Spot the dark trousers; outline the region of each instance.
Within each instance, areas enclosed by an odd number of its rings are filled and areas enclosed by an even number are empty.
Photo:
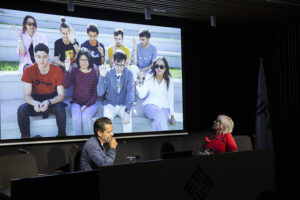
[[[37,112],[35,111],[33,106],[26,103],[21,105],[18,109],[17,113],[18,119],[18,123],[21,134],[21,138],[30,138],[30,120],[29,116],[36,116],[44,114],[54,114],[56,117],[56,122],[58,129],[58,136],[65,136],[66,134],[66,117],[65,106],[61,101],[60,103],[49,105],[47,111],[43,112]]]

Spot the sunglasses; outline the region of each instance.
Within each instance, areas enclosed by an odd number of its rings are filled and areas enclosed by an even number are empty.
[[[162,65],[155,64],[154,67],[156,69],[161,68],[159,69],[164,69],[165,67],[166,66]]]
[[[34,23],[30,22],[26,22],[26,25],[31,26],[36,26],[36,23],[32,22]]]

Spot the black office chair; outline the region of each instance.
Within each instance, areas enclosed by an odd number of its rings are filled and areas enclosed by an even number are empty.
[[[69,156],[69,160],[70,170],[71,172],[78,171],[79,171],[80,163],[80,161],[81,149],[78,150],[74,153]]]
[[[249,151],[253,150],[253,146],[252,141],[250,137],[246,135],[237,135],[235,136],[234,137],[235,141],[237,145],[239,151]]]
[[[1,156],[0,157],[0,199],[10,199],[10,189],[11,179],[22,178],[26,178],[36,176],[38,175],[38,171],[37,164],[35,157],[33,155],[26,153],[19,153],[21,154],[17,154]]]

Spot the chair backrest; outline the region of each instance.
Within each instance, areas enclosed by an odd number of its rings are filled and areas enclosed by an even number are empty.
[[[81,154],[81,150],[82,149],[78,150],[74,153],[70,155],[69,159],[70,169],[71,172],[78,171],[79,171],[80,159]]]
[[[239,151],[249,151],[253,150],[253,147],[252,142],[250,137],[246,135],[237,135],[235,136],[234,137],[235,141],[237,145]]]
[[[9,188],[10,186],[11,179],[20,178],[26,178],[38,175],[38,171],[37,164],[35,157],[33,155],[25,153],[20,153],[22,154],[16,154],[10,155],[0,156],[0,188]]]

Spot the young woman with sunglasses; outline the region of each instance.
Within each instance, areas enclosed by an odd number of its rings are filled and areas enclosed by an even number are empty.
[[[137,87],[138,94],[141,99],[147,97],[143,103],[144,107],[144,111],[147,118],[153,119],[152,130],[155,131],[168,130],[168,118],[171,125],[177,124],[174,117],[174,86],[173,81],[170,74],[169,69],[168,63],[165,57],[160,56],[155,59],[151,68],[151,75],[146,77],[143,83],[143,73],[139,73],[139,84]]]
[[[24,17],[23,21],[22,30],[18,29],[15,25],[12,25],[12,29],[15,30],[18,36],[18,41],[17,52],[20,58],[20,61],[18,69],[21,75],[22,74],[24,70],[28,65],[32,65],[34,62],[35,64],[34,53],[34,49],[37,44],[42,43],[48,46],[48,42],[46,37],[44,34],[37,32],[37,24],[35,18],[32,16],[28,15]]]

